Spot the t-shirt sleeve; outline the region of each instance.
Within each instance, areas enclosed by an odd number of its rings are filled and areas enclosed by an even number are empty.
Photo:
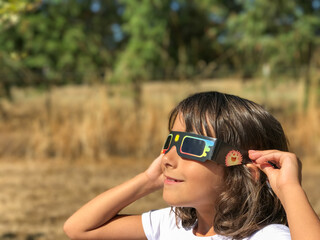
[[[283,240],[291,240],[291,237],[289,229],[287,226],[279,224],[272,224],[265,227],[258,231],[249,238],[249,240],[268,240],[272,239]]]
[[[148,240],[153,240],[160,239],[160,234],[161,232],[165,232],[171,228],[174,223],[175,225],[174,218],[175,220],[174,214],[171,210],[171,208],[165,208],[163,209],[150,211],[142,214],[142,223],[145,234]]]

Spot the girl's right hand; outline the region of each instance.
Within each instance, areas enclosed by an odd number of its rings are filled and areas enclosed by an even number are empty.
[[[156,158],[145,172],[144,172],[148,178],[153,184],[154,182],[154,187],[156,190],[162,188],[164,183],[164,179],[163,172],[161,167],[162,161],[164,154],[162,154]]]
[[[250,158],[255,161],[255,165],[261,169],[267,176],[270,184],[273,190],[280,199],[284,198],[283,197],[283,190],[289,187],[296,186],[301,187],[301,163],[295,154],[288,152],[286,152],[275,150],[256,151],[250,150],[249,155]],[[272,167],[269,163],[271,161],[279,167],[277,168]]]
[[[306,195],[301,185],[301,163],[295,154],[276,150],[254,151],[250,150],[249,153],[250,158],[255,161],[255,165],[261,169],[267,176],[272,189],[281,201],[286,213],[290,230],[291,238],[296,240],[297,239],[320,240],[320,220],[310,204]],[[278,168],[273,168],[269,163],[270,162],[276,164]]]

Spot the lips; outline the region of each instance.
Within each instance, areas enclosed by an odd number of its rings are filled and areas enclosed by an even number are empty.
[[[166,176],[165,177],[164,183],[167,184],[175,184],[183,182],[183,180],[178,179]]]

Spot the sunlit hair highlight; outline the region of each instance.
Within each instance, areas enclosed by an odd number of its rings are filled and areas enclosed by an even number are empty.
[[[275,149],[284,151],[288,151],[287,140],[281,125],[276,119],[261,106],[249,100],[232,95],[215,92],[205,92],[192,95],[181,102],[174,108],[170,115],[169,122],[169,130],[171,130],[178,115],[182,117],[185,123],[187,132],[194,132],[206,136],[215,137],[234,146],[247,150],[252,149],[258,150]],[[216,233],[236,239],[241,239],[250,236],[256,231],[267,225],[274,223],[287,225],[287,221],[284,209],[276,195],[272,191],[268,185],[266,175],[260,170],[260,177],[258,181],[254,180],[248,168],[243,165],[238,166],[226,167],[224,177],[225,187],[216,202],[215,207],[216,212],[213,223],[214,229]],[[196,209],[176,207],[174,210],[177,218],[181,220],[183,227],[191,227],[197,222]]]

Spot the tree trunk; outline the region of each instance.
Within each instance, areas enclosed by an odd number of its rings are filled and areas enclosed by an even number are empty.
[[[304,73],[304,92],[303,107],[303,111],[305,114],[309,106],[310,99],[311,75],[310,71],[311,71],[312,53],[313,48],[313,44],[310,42],[308,45],[308,50],[306,58],[306,64],[307,62],[305,69],[303,69]]]

